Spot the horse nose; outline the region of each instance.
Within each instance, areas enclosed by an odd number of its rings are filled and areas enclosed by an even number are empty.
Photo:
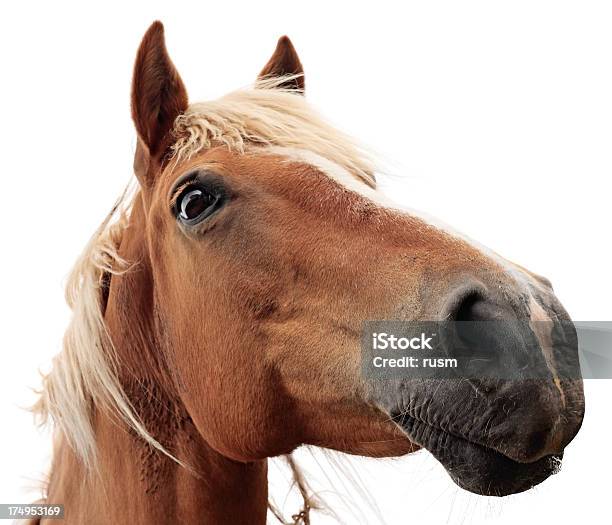
[[[533,349],[527,343],[527,332],[531,331],[527,320],[520,320],[511,305],[488,297],[485,293],[480,292],[468,294],[461,293],[450,301],[445,318],[449,326],[446,352],[461,360],[462,370],[471,377],[466,378],[487,382],[519,378],[515,375],[533,364],[530,355]]]
[[[451,318],[459,322],[468,322],[489,321],[502,320],[507,317],[507,311],[503,308],[491,301],[487,300],[476,294],[471,294],[464,297],[456,303],[456,311],[451,313]]]
[[[558,365],[553,366],[545,359],[545,351],[554,354],[562,351],[577,355],[577,349],[552,337],[554,325],[550,324],[551,336],[548,347],[539,340],[531,319],[521,315],[509,301],[483,292],[460,294],[450,301],[445,316],[448,326],[445,351],[459,362],[458,374],[486,397],[491,414],[506,414],[491,425],[490,436],[508,443],[505,449],[507,455],[518,461],[529,462],[549,454],[559,454],[577,431],[581,418],[569,413],[563,401],[565,395],[555,381]],[[573,375],[567,372],[567,377],[576,377],[579,372],[573,371]],[[572,360],[566,355],[566,361]]]

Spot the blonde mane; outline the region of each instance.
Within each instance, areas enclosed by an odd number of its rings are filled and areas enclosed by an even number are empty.
[[[119,244],[128,220],[129,207],[126,190],[91,238],[71,271],[66,288],[66,300],[73,313],[71,321],[64,335],[62,351],[54,358],[51,372],[43,378],[43,387],[33,411],[43,425],[51,420],[87,467],[91,467],[95,463],[96,445],[91,419],[92,407],[96,405],[109,408],[111,413],[119,415],[146,440],[153,444],[157,443],[149,434],[138,419],[118,379],[116,355],[104,321],[103,306],[103,288],[108,285],[109,276],[122,273],[129,269],[129,263],[121,258],[118,253]]]
[[[371,187],[375,186],[373,155],[353,139],[336,129],[320,117],[307,102],[304,97],[291,90],[280,88],[282,84],[296,76],[260,79],[253,88],[234,91],[217,100],[191,104],[183,115],[178,117],[175,123],[174,132],[177,139],[172,148],[175,162],[184,161],[201,151],[220,144],[243,154],[247,148],[267,146],[308,150],[342,167]]]
[[[132,200],[127,190],[120,198],[90,240],[72,270],[66,288],[66,301],[74,313],[64,336],[62,351],[54,358],[51,372],[43,378],[43,388],[33,410],[43,425],[52,420],[59,436],[63,436],[88,468],[96,465],[96,445],[92,422],[93,406],[103,407],[112,415],[122,420],[151,446],[172,457],[147,430],[133,408],[118,378],[117,370],[120,365],[104,320],[104,294],[112,275],[123,273],[139,261],[124,261],[118,253],[120,242],[128,223]],[[322,120],[300,95],[278,88],[285,79],[260,80],[253,88],[236,91],[214,101],[193,104],[176,120],[173,132],[176,140],[172,148],[172,161],[177,164],[212,146],[221,145],[240,153],[264,146],[288,147],[308,150],[341,166],[370,186],[375,187],[372,158],[357,143]],[[296,483],[305,500],[305,508],[317,507],[306,495],[306,484],[293,460],[289,459]]]

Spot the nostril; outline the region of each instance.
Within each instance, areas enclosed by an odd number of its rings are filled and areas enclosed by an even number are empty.
[[[478,378],[483,381],[506,379],[511,374],[525,369],[530,363],[525,344],[524,328],[518,320],[510,304],[500,304],[479,290],[458,296],[449,311],[447,328],[444,341],[447,353],[451,354],[462,362],[466,373],[472,378]]]
[[[459,304],[453,316],[455,321],[470,321],[479,320],[483,309],[481,305],[484,302],[480,295],[476,293],[471,293],[464,298]]]
[[[490,337],[483,328],[481,321],[486,321],[491,319],[492,308],[484,298],[484,294],[479,290],[471,290],[467,292],[455,294],[453,299],[447,305],[447,321],[444,339],[447,353],[461,359],[466,363],[471,362],[479,356],[487,342],[490,342]],[[486,353],[482,357],[487,358]]]
[[[447,296],[441,312],[443,320],[453,322],[463,320],[472,320],[473,309],[477,303],[485,301],[485,297],[488,295],[486,289],[479,283],[470,283],[469,285],[461,286],[454,290]]]
[[[451,316],[454,320],[459,321],[479,322],[484,321],[494,321],[507,320],[513,318],[512,313],[507,307],[503,307],[493,302],[486,299],[479,293],[472,293],[468,295],[457,305],[455,313]]]
[[[513,363],[519,356],[512,357],[513,350],[520,347],[520,335],[511,319],[511,311],[489,299],[480,291],[473,291],[458,297],[449,313],[450,325],[447,333],[450,337],[445,340],[447,351],[463,361],[465,366],[470,366],[470,371],[483,379],[486,375],[498,378],[504,366]]]
[[[486,344],[491,342],[491,338],[486,328],[491,328],[483,321],[490,321],[494,316],[493,307],[478,293],[470,293],[463,298],[457,305],[453,316],[455,323],[453,332],[456,338],[454,341],[455,347],[455,353],[460,348],[467,350],[469,354],[473,355],[481,350]]]

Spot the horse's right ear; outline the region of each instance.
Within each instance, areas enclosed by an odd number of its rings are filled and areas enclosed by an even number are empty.
[[[282,83],[278,86],[285,89],[294,90],[302,94],[304,93],[305,86],[303,66],[293,45],[287,36],[282,36],[278,41],[275,51],[267,63],[259,74],[258,79],[291,76],[295,77]]]
[[[164,29],[161,22],[156,21],[148,29],[141,42],[134,67],[131,98],[131,108],[132,116],[139,138],[135,161],[136,173],[142,183],[147,181],[141,180],[145,175],[149,161],[153,158],[161,159],[171,144],[169,134],[173,127],[175,119],[188,108],[188,99],[185,87],[167,52],[164,36]]]

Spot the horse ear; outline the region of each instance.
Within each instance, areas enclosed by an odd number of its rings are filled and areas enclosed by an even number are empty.
[[[305,88],[304,73],[303,67],[296,51],[288,36],[282,36],[278,41],[276,48],[272,56],[259,75],[259,79],[292,75],[301,75],[298,77],[287,81],[280,84],[279,87],[303,92]]]
[[[147,151],[137,151],[137,157],[148,153],[147,157],[160,156],[164,154],[168,146],[168,135],[174,124],[175,119],[188,108],[188,99],[185,87],[167,52],[164,36],[164,28],[161,22],[156,21],[149,27],[142,40],[138,50],[133,73],[131,100],[131,108],[132,116],[139,138],[139,147],[145,146]]]

